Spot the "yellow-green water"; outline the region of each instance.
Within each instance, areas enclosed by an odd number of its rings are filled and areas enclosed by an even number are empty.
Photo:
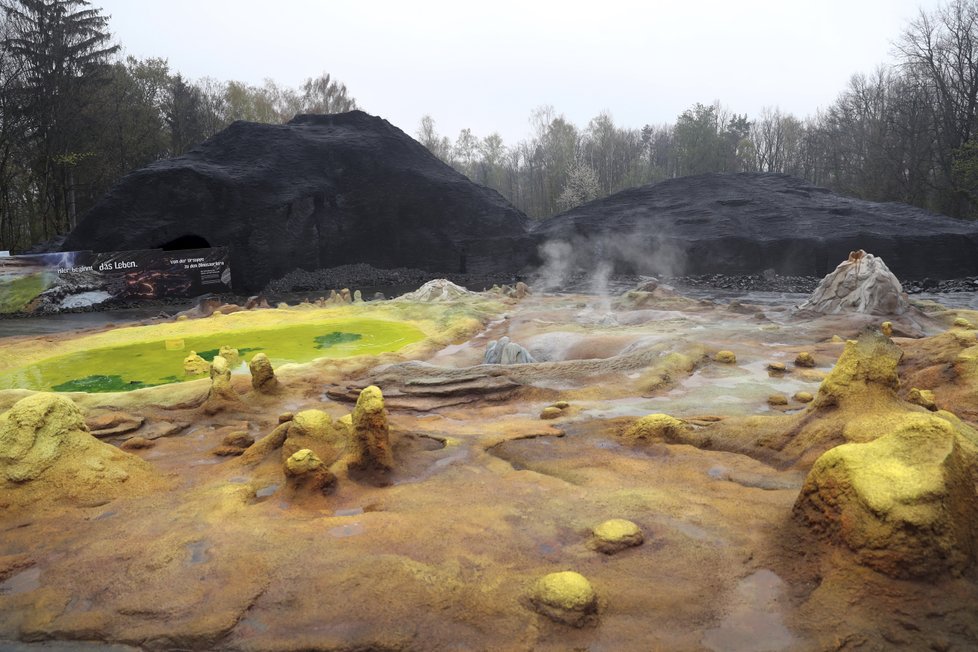
[[[399,322],[365,319],[347,319],[292,326],[251,330],[238,330],[220,334],[136,343],[116,347],[98,348],[46,359],[29,366],[0,373],[0,389],[22,388],[36,390],[105,392],[110,391],[124,391],[196,378],[183,373],[183,360],[192,350],[210,359],[222,345],[239,349],[244,364],[259,352],[264,352],[275,366],[290,362],[307,362],[321,357],[336,358],[377,354],[396,350],[423,339],[425,334],[413,325]]]

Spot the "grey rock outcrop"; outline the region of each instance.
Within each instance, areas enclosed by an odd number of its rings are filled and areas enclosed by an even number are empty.
[[[465,288],[446,279],[434,279],[427,282],[415,291],[407,293],[396,299],[402,301],[415,301],[427,303],[435,302],[439,303],[455,301],[476,295]]]
[[[851,312],[879,315],[898,315],[906,313],[911,308],[908,297],[903,293],[902,286],[881,258],[860,250],[852,252],[849,258],[838,265],[835,270],[824,278],[808,300],[798,308],[822,314],[837,314]]]
[[[483,364],[501,364],[506,365],[531,363],[536,362],[535,358],[522,346],[511,341],[509,337],[505,336],[497,340],[490,341],[487,347],[484,357]]]

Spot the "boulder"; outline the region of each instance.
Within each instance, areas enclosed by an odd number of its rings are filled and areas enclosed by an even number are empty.
[[[86,425],[93,436],[100,438],[108,438],[127,434],[137,430],[142,427],[145,421],[144,417],[117,411],[91,412],[86,418]]]
[[[908,297],[903,291],[901,283],[880,258],[859,250],[851,253],[849,258],[838,265],[835,270],[824,278],[809,298],[798,309],[822,314],[836,314],[852,312],[879,315],[902,315],[911,309]]]
[[[497,340],[493,340],[488,343],[484,357],[483,364],[523,364],[536,362],[536,359],[521,345],[511,342],[509,337],[505,336]]]
[[[719,363],[726,364],[735,364],[737,360],[735,353],[731,351],[727,350],[719,350],[714,356],[714,360]]]
[[[314,452],[308,449],[302,449],[294,453],[284,461],[284,470],[287,486],[292,493],[329,494],[335,489],[337,482],[336,477],[318,457]]]
[[[770,268],[780,275],[824,276],[831,271],[830,262],[845,259],[851,250],[863,248],[885,258],[899,278],[955,278],[978,274],[978,225],[897,203],[876,203],[842,196],[793,176],[764,173],[740,173],[681,177],[630,189],[585,204],[535,225],[532,232],[539,240],[566,243],[567,272],[596,269],[601,262],[612,265],[616,272],[673,276],[679,274],[759,274]]]
[[[805,368],[812,368],[816,367],[816,361],[810,352],[799,352],[794,361],[795,366]]]
[[[889,433],[866,443],[849,443],[831,449],[818,458],[808,475],[794,508],[794,515],[815,532],[834,543],[848,546],[860,562],[890,576],[901,578],[928,578],[948,573],[959,574],[974,564],[978,542],[978,498],[975,487],[978,456],[973,431],[963,432],[967,427],[937,415],[910,412],[895,422]]]
[[[933,391],[924,389],[912,388],[908,394],[908,401],[917,405],[919,405],[931,411],[937,411],[936,399]]]
[[[543,409],[540,414],[540,418],[544,420],[549,420],[557,418],[562,415],[562,410],[554,406],[548,406]]]
[[[556,622],[578,627],[597,624],[598,602],[597,595],[590,583],[584,576],[572,571],[564,571],[546,575],[537,581],[532,588],[529,597],[530,604],[536,611]]]
[[[592,531],[593,537],[591,545],[594,549],[605,554],[613,554],[627,548],[641,545],[644,541],[644,536],[638,525],[631,521],[624,519],[610,519],[599,524]]]
[[[256,291],[295,268],[314,269],[363,262],[378,268],[409,267],[433,272],[508,273],[526,266],[536,251],[527,235],[527,218],[493,190],[474,183],[437,158],[411,137],[381,118],[357,111],[332,115],[299,115],[287,124],[260,124],[237,121],[182,156],[150,164],[123,177],[80,221],[64,243],[64,250],[119,251],[162,247],[174,249],[221,245],[230,247],[232,284],[236,291]]]

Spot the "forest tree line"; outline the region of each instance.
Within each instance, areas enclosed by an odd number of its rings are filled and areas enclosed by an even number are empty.
[[[687,175],[715,172],[775,172],[795,175],[844,194],[875,201],[900,201],[961,218],[978,218],[978,0],[951,0],[932,12],[922,12],[894,39],[894,61],[870,73],[857,73],[831,106],[803,119],[770,107],[753,116],[736,113],[719,103],[693,105],[670,124],[633,128],[616,124],[609,113],[601,113],[584,126],[575,125],[551,107],[541,107],[531,114],[532,136],[510,146],[496,133],[481,137],[464,128],[454,139],[438,133],[433,118],[424,116],[415,135],[430,151],[477,182],[492,187],[531,217],[542,218],[625,188]],[[335,113],[358,107],[345,85],[324,74],[291,89],[268,80],[260,86],[210,79],[186,80],[161,58],[138,59],[124,55],[108,30],[108,18],[86,0],[0,0],[0,248],[21,251],[66,231],[123,175],[156,160],[181,154],[236,120],[285,123],[298,113]]]
[[[544,217],[629,187],[687,175],[716,172],[769,172],[795,175],[845,195],[881,202],[902,202],[960,218],[978,218],[978,1],[951,0],[932,12],[920,12],[894,40],[895,61],[870,73],[856,73],[831,106],[803,119],[771,107],[754,116],[733,112],[720,103],[696,104],[678,116],[674,124],[646,125],[639,130],[615,124],[611,115],[603,112],[581,128],[546,106],[532,114],[533,137],[507,148],[497,133],[480,139],[464,128],[454,140],[438,134],[430,116],[423,117],[417,136],[431,151],[479,183],[493,187],[530,216]]]

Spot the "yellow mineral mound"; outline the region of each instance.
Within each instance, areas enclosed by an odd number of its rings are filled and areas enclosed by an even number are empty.
[[[623,437],[628,443],[676,442],[681,440],[683,435],[690,431],[691,427],[683,421],[666,414],[652,414],[640,418],[623,433]]]
[[[814,403],[815,407],[824,407],[848,403],[863,402],[871,398],[871,395],[891,395],[899,386],[897,367],[903,355],[902,350],[883,335],[866,330],[857,340],[847,341],[840,357],[833,368],[820,387]]]
[[[138,493],[159,485],[159,480],[149,465],[136,457],[98,440],[90,434],[80,410],[70,399],[57,394],[39,393],[22,399],[0,417],[0,505],[22,506],[75,501],[85,504]]]
[[[889,432],[870,442],[844,444],[826,452],[814,463],[794,508],[795,517],[832,543],[844,545],[853,551],[858,561],[890,576],[902,578],[933,577],[947,573],[959,574],[974,564],[978,540],[978,506],[973,471],[978,460],[977,435],[972,429],[945,413],[909,413],[890,421]]]
[[[590,583],[584,576],[570,570],[549,574],[541,578],[534,584],[529,597],[530,604],[538,612],[557,622],[577,627],[597,624],[598,600],[597,595]]]

